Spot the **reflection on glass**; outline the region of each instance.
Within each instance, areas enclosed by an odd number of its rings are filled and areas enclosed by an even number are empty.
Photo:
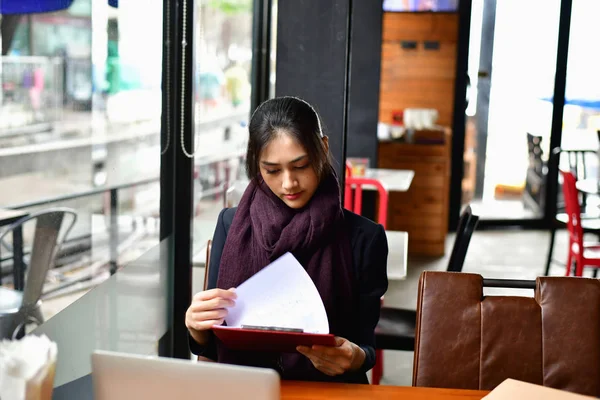
[[[91,355],[94,350],[109,350],[133,354],[150,355],[158,355],[158,342],[170,326],[169,301],[170,294],[168,253],[171,239],[167,239],[136,260],[131,262],[107,280],[70,305],[33,332],[35,334],[45,334],[58,345],[58,357],[55,381],[55,387],[72,381],[91,373]]]
[[[196,2],[195,85],[196,147],[194,157],[195,166],[193,243],[195,264],[201,264],[205,257],[203,250],[208,239],[212,237],[218,214],[224,206],[227,189],[232,183],[245,176],[243,165],[247,140],[247,126],[250,108],[251,81],[253,4],[252,0],[224,1],[201,0]]]
[[[162,0],[123,0],[114,8],[106,1],[74,0],[68,9],[45,13],[2,16],[0,82],[0,209],[18,209],[30,213],[61,206],[74,209],[77,214],[77,223],[57,255],[56,267],[49,271],[44,289],[42,310],[47,319],[105,279],[120,266],[158,244],[162,43]],[[0,260],[5,286],[12,287],[12,253],[5,248],[13,246],[8,237]],[[23,244],[26,259],[34,237],[24,231]]]

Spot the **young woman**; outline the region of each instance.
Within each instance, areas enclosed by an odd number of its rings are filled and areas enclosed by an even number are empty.
[[[318,114],[306,101],[292,97],[270,99],[258,107],[250,121],[246,168],[251,181],[237,208],[225,209],[220,213],[212,245],[208,289],[195,295],[186,315],[186,322],[190,335],[190,347],[193,353],[219,362],[272,368],[278,371],[283,379],[367,383],[366,373],[375,364],[374,333],[379,317],[380,299],[387,289],[386,267],[388,251],[386,236],[382,226],[341,208],[339,184],[330,160],[327,136],[323,135]],[[272,354],[229,350],[215,339],[210,328],[223,323],[227,316],[227,308],[235,304],[236,295],[234,288],[289,250],[306,269],[323,299],[330,325],[330,332],[336,335],[336,347],[299,347],[295,354]]]

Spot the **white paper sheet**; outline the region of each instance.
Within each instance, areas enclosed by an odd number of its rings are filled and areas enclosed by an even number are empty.
[[[592,399],[594,398],[569,392],[541,386],[512,379],[506,379],[492,391],[482,399],[487,400],[529,400],[533,399],[556,400],[579,400]]]
[[[302,329],[307,333],[329,334],[329,328],[328,319],[323,302],[318,291],[309,275],[292,254],[287,253],[244,282],[236,288],[237,297],[236,306],[229,308],[226,320],[228,327],[239,328],[243,325],[268,326]]]

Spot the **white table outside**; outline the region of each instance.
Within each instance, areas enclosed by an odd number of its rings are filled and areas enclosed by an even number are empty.
[[[583,129],[577,129],[573,130],[565,130],[562,134],[562,142],[560,147],[564,151],[598,151],[599,147],[599,140],[597,132],[595,130]]]
[[[598,179],[589,178],[587,179],[583,179],[576,182],[576,188],[581,192],[594,195],[599,193],[600,189],[600,187]]]

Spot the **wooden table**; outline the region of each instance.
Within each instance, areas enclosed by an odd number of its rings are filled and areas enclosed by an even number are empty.
[[[16,290],[23,290],[24,286],[24,268],[25,270],[23,259],[23,242],[22,227],[18,227],[12,231],[13,239],[13,274],[14,278],[13,285]],[[28,212],[17,210],[0,209],[0,227],[12,224],[20,219],[29,215]],[[0,286],[1,284],[1,275],[0,277]]]
[[[359,385],[343,384],[302,382],[282,381],[281,386],[281,400],[314,400],[325,399],[329,400],[346,399],[400,399],[404,400],[447,399],[459,400],[482,399],[489,392],[483,391],[460,390],[454,389],[442,389],[422,388],[395,386]]]
[[[305,382],[281,381],[280,400],[363,400],[386,400],[390,399],[409,400],[481,400],[490,392],[486,391],[451,389],[421,388],[401,386],[387,386]],[[93,388],[92,373],[54,388],[53,399],[64,400],[76,399],[89,400],[93,399]]]

